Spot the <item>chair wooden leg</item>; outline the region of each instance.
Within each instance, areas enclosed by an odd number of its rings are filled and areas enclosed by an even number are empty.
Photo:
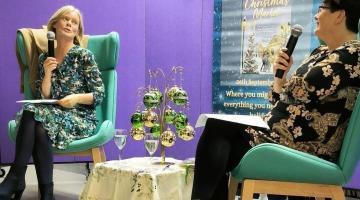
[[[332,196],[333,196],[332,200],[345,200],[345,197],[344,192],[342,188],[343,187],[338,186],[334,186],[331,190],[332,192]]]
[[[231,176],[230,176],[229,180],[228,189],[228,200],[234,200],[235,198],[238,186],[238,183],[236,179]]]
[[[255,183],[255,181],[253,180],[244,180],[242,184],[243,184],[242,187],[242,192],[241,199],[244,200],[252,200],[253,198]]]
[[[105,147],[103,146],[100,147],[101,149],[100,148],[101,152],[101,162],[105,162],[106,160]]]
[[[97,162],[98,163],[102,161],[101,156],[101,149],[98,147],[91,149],[94,166]]]

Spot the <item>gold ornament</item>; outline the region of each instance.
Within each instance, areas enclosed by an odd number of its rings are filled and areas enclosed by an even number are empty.
[[[158,120],[158,116],[157,113],[156,113],[151,110],[146,110],[145,112],[144,110],[143,117],[144,124],[145,126],[150,128],[154,126],[154,123]]]
[[[145,135],[145,131],[144,128],[140,127],[141,128],[132,127],[130,131],[130,134],[134,140],[141,140],[143,139]]]
[[[161,143],[162,145],[168,147],[170,147],[174,145],[176,140],[176,136],[175,136],[174,132],[172,132],[169,128],[161,134],[161,139],[160,137]]]
[[[185,125],[185,128],[182,129],[177,131],[178,132],[178,136],[182,139],[186,141],[192,140],[194,138],[195,134],[194,128],[190,125],[188,123],[186,127]]]

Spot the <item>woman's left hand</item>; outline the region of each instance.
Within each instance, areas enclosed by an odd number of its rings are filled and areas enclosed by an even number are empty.
[[[78,103],[78,99],[76,94],[70,94],[72,95],[68,95],[58,101],[58,104],[63,107],[66,108],[72,108]]]

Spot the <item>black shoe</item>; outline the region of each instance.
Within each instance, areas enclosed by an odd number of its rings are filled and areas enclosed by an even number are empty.
[[[39,184],[39,187],[41,198],[40,200],[55,200],[54,196],[53,195],[53,182],[52,182],[48,184]]]
[[[10,171],[6,177],[0,185],[0,199],[3,200],[20,200],[22,195],[25,188],[25,177],[23,176],[20,177],[22,178],[18,178],[18,177],[14,171],[10,169]]]

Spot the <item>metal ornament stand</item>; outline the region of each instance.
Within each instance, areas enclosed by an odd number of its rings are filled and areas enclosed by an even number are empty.
[[[175,163],[166,161],[166,156],[165,154],[166,148],[170,147],[174,145],[177,137],[178,137],[186,141],[193,139],[195,134],[194,128],[189,124],[185,111],[189,109],[189,105],[187,93],[186,91],[182,89],[182,85],[183,77],[182,79],[183,67],[179,66],[174,66],[171,70],[172,72],[170,76],[166,76],[162,69],[158,68],[154,70],[149,70],[149,76],[150,82],[147,88],[138,88],[138,96],[143,98],[142,102],[146,108],[144,111],[140,111],[142,106],[139,104],[136,109],[137,111],[132,115],[131,120],[133,127],[130,132],[132,136],[135,140],[142,140],[146,131],[144,129],[142,123],[149,129],[151,134],[158,133],[160,142],[159,140],[161,151],[160,153],[161,159],[158,161],[151,164],[167,165],[171,165]],[[170,107],[177,107],[179,111],[177,112]],[[163,81],[162,84],[158,83],[158,79]],[[171,131],[169,125],[173,126]],[[177,131],[173,131],[175,127]]]

